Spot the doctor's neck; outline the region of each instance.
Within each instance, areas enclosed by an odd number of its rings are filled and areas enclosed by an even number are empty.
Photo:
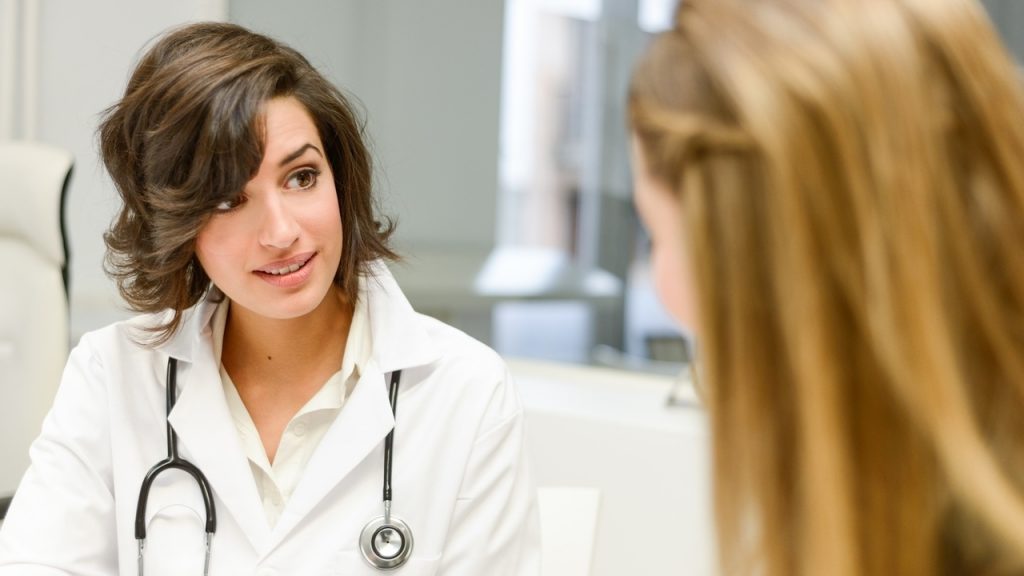
[[[244,367],[298,374],[332,368],[332,373],[340,368],[354,307],[344,296],[341,290],[332,287],[318,306],[307,314],[295,318],[281,319],[267,317],[231,301],[224,333],[222,362],[231,374],[233,368]]]

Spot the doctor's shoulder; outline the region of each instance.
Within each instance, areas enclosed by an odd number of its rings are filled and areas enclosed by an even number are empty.
[[[156,350],[156,341],[155,330],[166,323],[172,315],[170,311],[156,313],[142,313],[84,333],[79,341],[74,347],[71,354],[89,358],[104,368],[103,372],[122,372],[127,369],[138,368],[140,361],[148,365],[166,356]]]
[[[463,332],[432,318],[420,315],[427,334],[440,353],[436,362],[419,368],[416,380],[430,384],[424,387],[429,422],[431,430],[444,430],[459,437],[447,436],[439,453],[446,454],[448,468],[462,452],[456,446],[467,446],[457,500],[452,512],[451,527],[453,534],[463,535],[470,541],[478,543],[482,533],[489,541],[487,547],[478,547],[476,552],[453,556],[453,564],[445,566],[444,574],[470,574],[535,575],[539,573],[539,520],[535,500],[536,486],[529,471],[524,410],[517,388],[505,362],[497,352]]]
[[[469,411],[485,410],[487,414],[481,414],[488,422],[481,422],[481,427],[486,429],[512,418],[521,417],[522,407],[518,392],[503,358],[490,347],[462,331],[429,316],[418,314],[423,326],[440,353],[439,358],[436,362],[418,369],[428,371],[423,375],[429,378],[436,393],[457,398],[458,406],[454,408],[464,415]]]
[[[157,346],[157,330],[168,322],[172,315],[170,310],[160,312],[154,313],[139,313],[84,333],[79,341],[78,346],[86,346],[102,355],[109,352],[123,353],[136,349],[140,352],[151,351]]]

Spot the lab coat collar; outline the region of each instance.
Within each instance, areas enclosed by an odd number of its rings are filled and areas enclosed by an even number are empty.
[[[194,362],[197,351],[203,341],[203,332],[209,329],[213,317],[224,295],[218,288],[212,285],[202,300],[194,306],[184,311],[181,324],[179,328],[168,341],[156,348],[171,357],[186,362]],[[171,312],[167,312],[162,316],[161,322],[169,320]]]
[[[386,372],[432,363],[440,357],[440,352],[423,327],[416,312],[412,307],[383,261],[378,260],[368,264],[367,274],[360,279],[360,297],[367,301],[372,348],[371,356],[381,371]],[[181,361],[192,362],[202,341],[202,333],[208,329],[219,302],[225,297],[217,287],[211,287],[206,296],[195,306],[184,312],[181,327],[167,342],[157,348],[164,353]]]
[[[370,263],[367,273],[360,281],[360,297],[366,298],[372,349],[368,363],[346,404],[312,456],[302,478],[272,533],[267,523],[249,464],[230,415],[220,382],[219,368],[213,354],[211,320],[222,294],[213,287],[201,303],[186,312],[181,329],[158,349],[179,360],[179,398],[168,419],[178,434],[183,454],[206,474],[216,494],[235,518],[255,549],[267,554],[336,486],[381,443],[394,424],[387,391],[387,375],[393,371],[429,364],[440,358],[441,352],[382,261]]]
[[[442,354],[427,332],[422,321],[400,289],[393,276],[382,261],[377,260],[369,265],[369,273],[361,281],[361,297],[367,298],[372,347],[371,357],[382,373],[429,364],[439,359]]]

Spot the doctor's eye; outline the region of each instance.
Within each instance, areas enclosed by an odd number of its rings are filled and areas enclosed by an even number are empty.
[[[234,210],[243,204],[246,200],[244,194],[240,194],[234,198],[220,202],[215,209],[218,212],[229,212]]]
[[[286,188],[294,190],[303,190],[311,188],[316,184],[321,171],[311,168],[303,168],[290,176],[286,182]]]

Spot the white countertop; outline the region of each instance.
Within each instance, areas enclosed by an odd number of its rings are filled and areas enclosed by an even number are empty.
[[[579,523],[592,516],[597,524],[580,528],[594,531],[590,576],[620,576],[624,574],[710,576],[716,573],[711,494],[710,446],[707,416],[692,389],[684,386],[677,390],[678,404],[670,407],[666,402],[676,378],[621,370],[513,359],[508,362],[526,410],[527,439],[533,475],[540,489],[574,487],[576,494],[596,493],[597,513],[565,519]]]

